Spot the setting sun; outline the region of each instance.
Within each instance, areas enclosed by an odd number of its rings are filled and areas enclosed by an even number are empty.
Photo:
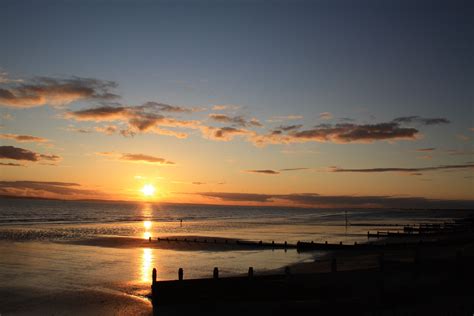
[[[142,192],[145,196],[150,196],[154,195],[155,191],[156,190],[154,186],[150,184],[146,184],[146,186],[145,184],[141,190]]]

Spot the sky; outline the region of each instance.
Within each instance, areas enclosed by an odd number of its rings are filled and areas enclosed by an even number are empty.
[[[468,1],[342,1],[218,1],[137,1],[115,0],[89,1],[7,1],[0,1],[0,37],[4,39],[0,55],[0,194],[68,199],[149,200],[160,202],[303,206],[308,207],[474,207],[474,115],[473,111],[474,55],[474,6]],[[153,196],[145,196],[141,190],[146,184],[156,188]]]

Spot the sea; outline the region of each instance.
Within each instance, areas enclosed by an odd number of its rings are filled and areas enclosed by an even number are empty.
[[[219,267],[220,275],[229,276],[245,274],[250,266],[254,268],[255,274],[281,270],[286,266],[301,262],[313,261],[322,256],[323,252],[299,252],[294,249],[273,249],[227,251],[162,249],[143,247],[108,247],[99,242],[83,244],[77,241],[122,237],[131,237],[139,239],[194,236],[232,238],[276,243],[304,241],[339,243],[367,242],[367,232],[398,230],[404,224],[429,223],[439,223],[469,216],[472,212],[464,210],[345,209],[328,209],[285,207],[263,207],[119,202],[67,201],[31,199],[0,198],[0,310],[32,300],[42,295],[53,295],[62,291],[114,291],[144,297],[149,293],[152,269],[157,268],[159,280],[176,280],[178,269],[183,267],[185,278],[195,278],[210,277],[214,267]]]

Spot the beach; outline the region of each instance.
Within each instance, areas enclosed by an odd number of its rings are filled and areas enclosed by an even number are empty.
[[[253,267],[256,275],[284,274],[285,267],[289,266],[293,274],[300,274],[330,271],[330,251],[298,251],[295,247],[299,240],[351,245],[367,242],[367,230],[397,230],[401,224],[425,221],[438,222],[451,219],[450,214],[460,218],[470,212],[450,212],[405,211],[393,212],[390,218],[380,219],[388,210],[333,210],[230,208],[203,206],[199,209],[183,206],[85,203],[29,200],[24,202],[1,200],[4,211],[1,215],[0,239],[0,303],[2,315],[68,314],[79,309],[89,315],[114,314],[123,315],[152,314],[150,298],[151,270],[156,267],[158,281],[177,280],[179,267],[184,269],[184,279],[211,278],[214,268],[218,267],[221,278],[246,275],[249,267]],[[337,252],[340,271],[374,267],[378,264],[376,255],[363,251]],[[98,212],[109,215],[100,219],[92,218]],[[393,253],[394,257],[403,258],[403,252]],[[349,213],[350,224],[346,226],[346,213]],[[62,216],[58,219],[58,209],[62,209]],[[412,255],[409,251],[406,255],[407,261]],[[285,240],[288,245],[287,250],[283,247]],[[278,247],[270,246],[274,240]],[[178,218],[185,218],[182,224]]]

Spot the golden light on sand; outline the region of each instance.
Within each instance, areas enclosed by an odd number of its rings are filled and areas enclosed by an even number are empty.
[[[153,196],[156,190],[154,186],[150,184],[145,184],[141,190],[144,195],[148,197]]]
[[[143,224],[146,230],[147,228],[147,230],[150,229],[152,226],[152,222],[150,221],[144,221]]]

